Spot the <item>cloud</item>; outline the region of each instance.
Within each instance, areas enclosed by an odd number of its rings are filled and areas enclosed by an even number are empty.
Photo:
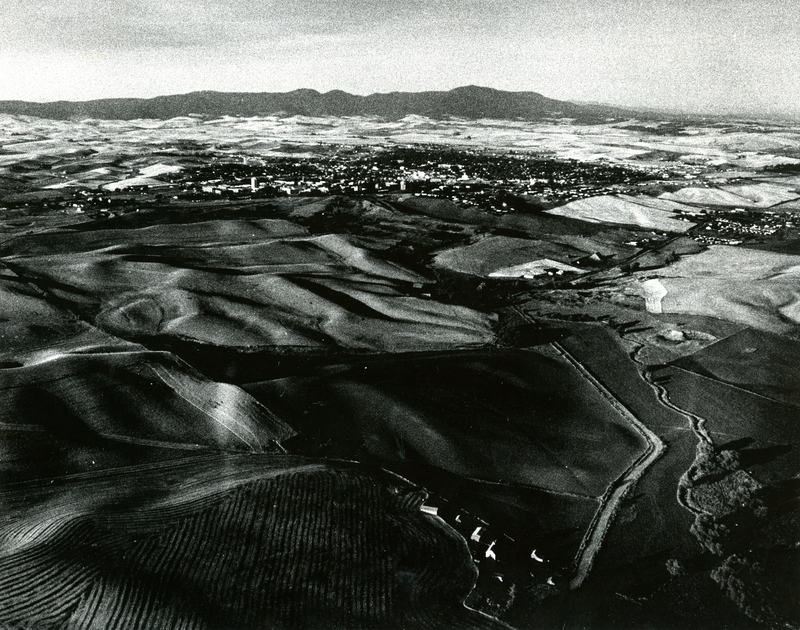
[[[0,98],[25,98],[25,93],[43,93],[73,86],[70,98],[84,98],[86,93],[108,96],[162,93],[202,89],[276,91],[305,87],[320,89],[338,88],[364,93],[377,91],[439,89],[472,83],[516,90],[534,90],[555,98],[608,101],[621,104],[710,109],[760,107],[797,109],[800,93],[796,77],[800,72],[800,12],[792,12],[794,0],[574,0],[412,0],[389,2],[378,0],[79,0],[4,0],[4,11],[0,13],[0,49],[6,68]]]
[[[149,0],[117,0],[113,2],[102,0],[55,0],[51,2],[8,0],[11,6],[3,14],[0,24],[4,33],[2,47],[6,49],[27,50],[46,48],[50,50],[114,50],[203,46],[211,48],[238,45],[265,39],[297,39],[321,33],[370,32],[396,20],[412,22],[425,16],[420,2],[384,3],[365,0],[334,0],[327,2],[312,0],[289,0],[285,2],[238,0],[223,2],[207,0],[179,0],[172,2]]]

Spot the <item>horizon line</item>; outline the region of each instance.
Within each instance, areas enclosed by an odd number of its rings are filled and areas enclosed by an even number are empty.
[[[79,100],[67,99],[45,100],[30,100],[22,98],[2,98],[0,102],[45,105],[64,103],[77,104],[110,101],[142,101],[207,93],[226,95],[236,94],[257,95],[285,95],[300,92],[313,93],[322,96],[334,93],[339,93],[360,98],[367,98],[373,96],[387,96],[395,94],[443,94],[466,89],[484,90],[498,93],[535,95],[548,99],[581,106],[605,107],[623,110],[629,110],[631,114],[642,113],[701,118],[747,118],[780,122],[800,122],[800,111],[785,110],[780,112],[764,112],[741,110],[720,111],[683,109],[666,106],[643,105],[587,100],[554,98],[534,90],[511,90],[475,84],[466,84],[450,88],[418,90],[403,90],[377,91],[366,93],[349,92],[341,89],[320,90],[308,87],[300,87],[284,91],[249,90],[245,91],[240,90],[198,89],[184,92],[164,93],[151,96],[108,96]]]

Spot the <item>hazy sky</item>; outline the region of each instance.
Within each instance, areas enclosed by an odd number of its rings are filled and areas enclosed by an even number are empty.
[[[205,89],[228,91],[287,91],[302,87],[360,93],[448,89],[469,83],[510,90],[532,90],[556,98],[698,111],[800,114],[800,0],[368,0],[4,0],[0,18],[0,99],[73,100],[125,96],[146,97]]]

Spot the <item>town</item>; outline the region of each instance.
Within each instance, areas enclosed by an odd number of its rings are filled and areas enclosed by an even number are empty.
[[[662,193],[678,190],[691,180],[694,187],[709,187],[709,180],[696,179],[697,168],[686,164],[586,162],[512,150],[504,151],[424,145],[283,145],[275,156],[214,152],[200,160],[185,156],[175,164],[169,151],[151,158],[162,158],[156,177],[142,177],[133,169],[123,181],[96,185],[52,185],[31,193],[6,196],[2,209],[8,219],[27,217],[33,212],[84,214],[93,220],[113,217],[146,209],[169,209],[216,204],[256,203],[265,199],[343,195],[353,198],[404,194],[445,199],[492,214],[544,212],[576,200],[605,195]],[[695,224],[686,235],[704,244],[740,245],[779,240],[789,242],[800,237],[800,225],[794,212],[767,209],[735,208],[702,204],[674,210],[674,217]]]
[[[442,148],[431,146],[368,147],[333,147],[321,155],[309,158],[277,157],[245,157],[213,161],[206,167],[174,175],[173,183],[179,184],[186,194],[201,197],[205,194],[231,197],[287,195],[327,195],[336,194],[361,195],[404,192],[447,198],[460,203],[499,212],[528,208],[532,206],[553,207],[575,199],[619,190],[653,177],[652,169],[554,159],[520,152],[499,152]]]

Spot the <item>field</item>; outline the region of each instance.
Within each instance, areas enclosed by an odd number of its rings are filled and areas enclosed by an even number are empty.
[[[606,223],[621,224],[668,232],[685,232],[695,224],[676,218],[672,211],[687,208],[676,203],[671,209],[666,203],[662,209],[646,199],[641,203],[636,197],[613,196],[596,196],[575,201],[549,211],[553,215],[572,218],[594,223]]]
[[[798,275],[800,271],[800,256],[739,248],[734,249],[724,246],[712,246],[700,254],[683,258],[654,274],[647,276],[656,296],[663,294],[660,298],[656,297],[656,312],[704,315],[741,323],[757,329],[784,335],[796,331],[800,318],[800,299]]]
[[[695,461],[680,482],[678,496],[696,514],[691,533],[712,553],[685,562],[686,570],[698,580],[709,567],[711,580],[752,619],[770,627],[791,626],[798,613],[797,589],[784,587],[796,574],[787,566],[796,566],[797,509],[800,499],[797,477],[800,466],[796,426],[797,412],[795,379],[796,341],[746,328],[689,355],[653,369],[652,378],[665,393],[670,404],[676,405],[690,413],[699,442]],[[709,581],[697,583],[696,591],[707,591],[710,597],[719,597],[719,590],[714,591]],[[718,619],[715,623],[738,629],[742,622]],[[678,597],[685,599],[691,595],[684,590]],[[776,558],[786,558],[787,564],[779,563]],[[784,375],[781,367],[792,366]]]
[[[451,528],[419,510],[426,495],[398,478],[339,468],[249,456],[202,457],[175,464],[117,471],[112,475],[85,476],[23,493],[5,490],[1,532],[0,622],[7,626],[52,626],[84,628],[140,627],[238,628],[360,628],[427,627],[502,628],[503,624],[462,606],[476,577],[465,542]]]
[[[293,430],[236,386],[208,381],[171,357],[145,351],[137,353],[77,354],[50,357],[44,362],[7,370],[2,383],[4,417],[7,425],[36,426],[74,436],[84,433],[131,441],[160,442],[190,447],[203,445],[226,449],[262,450],[294,434]],[[56,409],[59,417],[56,422],[52,415]]]
[[[674,403],[705,419],[706,428],[717,442],[741,444],[741,456],[754,467],[752,471],[756,478],[771,482],[790,478],[800,472],[800,456],[797,445],[797,406],[771,399],[725,383],[674,367],[668,366],[656,374],[665,381],[664,385]]]
[[[152,351],[102,332],[47,301],[43,293],[9,275],[0,284],[2,351],[0,446],[0,471],[5,484],[136,463],[181,458],[201,450],[240,450],[269,452],[279,449],[278,444],[296,432],[238,387],[210,380],[170,354]]]
[[[245,389],[299,430],[301,436],[283,443],[290,452],[375,462],[421,484],[484,519],[490,536],[497,541],[497,574],[525,584],[542,569],[529,566],[531,553],[545,556],[556,574],[577,584],[589,573],[608,525],[631,486],[661,453],[661,442],[635,419],[574,360],[557,346],[541,345],[536,350],[475,352],[419,357],[407,356],[321,368],[312,374],[244,385]],[[504,536],[514,540],[507,551],[503,545]],[[458,530],[458,521],[447,521]]]
[[[757,395],[800,408],[800,374],[797,367],[800,362],[800,342],[783,337],[750,329],[745,329],[671,364],[676,367],[744,389]]]
[[[413,296],[413,285],[421,285],[427,278],[377,257],[340,235],[293,236],[305,230],[282,221],[245,222],[233,220],[87,233],[57,232],[20,237],[4,246],[4,264],[65,301],[100,329],[124,338],[171,336],[222,346],[243,347],[284,347],[319,352],[337,348],[389,352],[482,345],[493,341],[490,317],[471,309],[443,304]]]
[[[665,193],[661,199],[686,203],[719,206],[767,208],[798,199],[800,195],[794,192],[792,186],[782,186],[776,183],[761,183],[750,185],[725,186],[718,188],[701,188],[687,187],[675,193]]]
[[[644,602],[665,587],[669,577],[664,567],[668,558],[691,558],[697,555],[697,542],[689,533],[692,517],[680,504],[675,492],[681,478],[694,459],[697,439],[690,429],[690,421],[685,415],[660,403],[657,389],[638,374],[647,369],[637,361],[630,361],[630,355],[637,356],[630,339],[596,324],[572,324],[568,325],[571,334],[559,342],[602,380],[603,384],[652,431],[664,442],[665,448],[661,455],[641,476],[606,533],[601,550],[597,555],[587,584],[601,593],[619,593],[632,600]],[[569,619],[566,626],[575,628],[585,624],[602,626],[613,622],[603,616],[609,608],[618,607],[617,615],[635,615],[628,600],[610,597],[606,600],[583,601],[579,596],[560,613]],[[665,614],[664,629],[678,623]],[[647,618],[657,620],[660,615],[657,611]]]
[[[486,277],[503,269],[545,258],[553,259],[561,263],[570,264],[573,260],[594,254],[580,249],[547,241],[500,236],[495,236],[482,239],[473,244],[443,251],[437,254],[434,260],[434,264],[454,271]]]

